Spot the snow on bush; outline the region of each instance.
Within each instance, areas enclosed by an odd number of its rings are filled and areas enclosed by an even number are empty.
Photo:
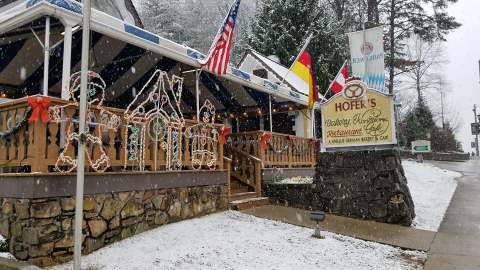
[[[275,182],[275,183],[282,184],[311,184],[313,183],[313,179],[312,177],[298,176],[294,176],[296,177],[287,178],[276,181]]]
[[[13,256],[9,253],[8,252],[8,246],[5,238],[1,235],[0,236],[0,258],[13,258]]]
[[[414,227],[421,229],[433,231],[437,231],[439,226],[448,207],[457,185],[455,178],[460,177],[461,173],[441,169],[430,164],[424,163],[418,163],[410,160],[401,162],[405,171],[409,187],[415,207],[416,216],[413,222]]]
[[[279,222],[254,217],[238,212],[227,211],[163,226],[113,244],[86,256],[82,257],[83,267],[103,270],[114,269],[259,269],[321,269],[338,270],[350,269],[354,270],[381,269],[397,270],[404,269],[422,269],[417,261],[425,260],[425,253],[406,251],[388,246],[324,232],[325,239],[321,240],[311,237],[313,230]],[[71,263],[50,268],[52,270],[71,269]]]

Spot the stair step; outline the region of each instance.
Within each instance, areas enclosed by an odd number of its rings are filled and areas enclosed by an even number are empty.
[[[256,197],[254,198],[250,198],[232,201],[230,203],[230,208],[234,210],[238,210],[239,211],[252,208],[270,204],[269,203],[269,198],[267,197]]]
[[[256,198],[257,197],[257,193],[256,192],[252,192],[246,191],[247,192],[233,193],[232,193],[230,197],[230,201],[236,201],[246,199]]]

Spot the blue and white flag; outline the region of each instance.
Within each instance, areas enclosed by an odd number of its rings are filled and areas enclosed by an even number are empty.
[[[361,78],[369,87],[382,92],[386,92],[385,83],[385,65],[384,61],[385,57],[383,39],[383,27],[381,26],[362,31],[347,33],[349,40],[351,59],[352,75]]]

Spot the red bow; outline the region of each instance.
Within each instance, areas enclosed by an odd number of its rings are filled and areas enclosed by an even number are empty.
[[[295,140],[296,138],[296,136],[292,135],[288,135],[288,139],[291,141]]]
[[[271,133],[263,132],[261,136],[260,137],[260,146],[262,149],[266,149],[267,147],[267,143],[271,140],[272,136],[272,134]]]
[[[219,138],[219,142],[222,144],[226,144],[228,137],[232,132],[232,129],[228,127],[223,127],[220,129]]]
[[[38,120],[40,118],[43,123],[47,123],[50,119],[49,118],[48,109],[50,105],[50,97],[46,96],[31,96],[29,97],[28,97],[27,101],[29,105],[32,109],[32,113],[29,119],[29,122],[34,122]]]

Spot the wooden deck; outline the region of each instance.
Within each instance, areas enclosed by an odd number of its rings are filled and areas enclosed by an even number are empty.
[[[171,143],[171,138],[158,141],[152,140],[145,127],[150,127],[145,122],[139,121],[143,126],[143,136],[137,149],[132,149],[129,143],[131,139],[131,125],[127,120],[125,110],[114,108],[101,108],[93,106],[87,118],[88,133],[99,139],[86,144],[86,156],[86,171],[91,174],[103,173],[91,165],[97,160],[108,160],[105,171],[123,173],[143,171],[148,172],[156,172],[172,170],[227,170],[230,201],[251,198],[260,198],[262,194],[262,171],[278,168],[313,168],[315,163],[315,142],[311,139],[282,134],[259,131],[231,134],[226,145],[219,141],[219,131],[224,126],[219,124],[204,126],[196,130],[190,128],[199,124],[195,121],[187,120],[174,132],[178,139],[178,148],[168,150],[166,144]],[[0,104],[0,174],[23,173],[61,174],[69,170],[65,160],[75,160],[78,150],[77,141],[67,138],[72,131],[78,130],[78,107],[70,102],[53,97],[48,111],[50,118],[57,120],[44,123],[40,120],[28,122],[32,110],[25,97]],[[173,152],[178,158],[177,167],[172,169],[168,164]],[[118,125],[112,129],[108,117],[117,119]],[[206,139],[207,143],[199,150],[198,145]],[[208,161],[214,164],[207,165]],[[199,166],[198,160],[202,161]]]

